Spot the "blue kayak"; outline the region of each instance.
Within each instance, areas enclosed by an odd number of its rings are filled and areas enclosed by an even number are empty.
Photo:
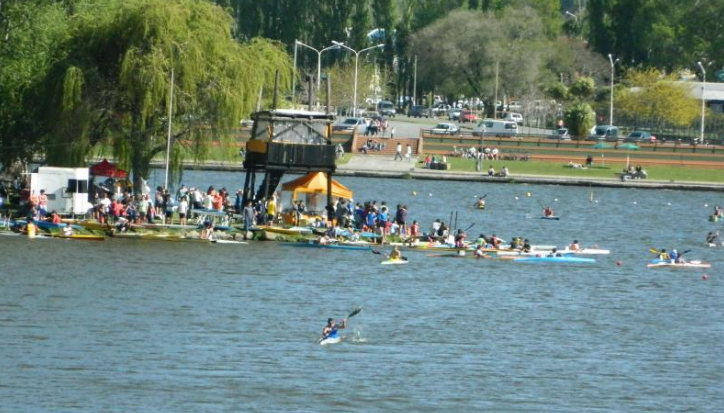
[[[541,216],[540,219],[549,220],[560,220],[560,217],[558,216]]]
[[[549,262],[556,263],[596,263],[595,259],[569,256],[563,256],[559,257],[558,256],[554,257],[528,257],[518,258],[513,260],[514,262],[533,263],[545,263]]]
[[[356,245],[334,244],[321,244],[309,242],[284,242],[279,245],[290,247],[305,247],[312,248],[331,249],[354,250],[371,250],[371,246],[365,245]]]

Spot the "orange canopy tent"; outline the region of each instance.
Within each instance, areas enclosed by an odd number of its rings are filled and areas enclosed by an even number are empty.
[[[281,185],[283,191],[293,191],[293,199],[298,199],[298,193],[327,194],[327,178],[325,173],[321,172],[313,172]],[[332,196],[347,199],[352,199],[353,193],[347,188],[332,178]]]

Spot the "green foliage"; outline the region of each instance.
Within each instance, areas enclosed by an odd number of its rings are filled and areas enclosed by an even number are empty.
[[[508,9],[500,16],[471,11],[455,11],[412,36],[410,53],[418,56],[418,70],[419,86],[426,90],[446,91],[452,94],[462,94],[468,96],[492,96],[495,86],[495,62],[500,62],[500,94],[518,95],[537,88],[543,58],[546,50],[541,22],[531,8]]]
[[[568,99],[569,91],[565,84],[561,82],[555,82],[551,84],[546,88],[546,95],[549,97],[558,101],[564,101]]]
[[[222,9],[209,3],[190,0],[136,0],[117,3],[108,9],[93,9],[76,20],[72,36],[64,45],[65,55],[59,58],[46,80],[49,100],[44,120],[49,132],[47,159],[52,165],[81,165],[91,147],[108,141],[122,166],[132,170],[137,185],[141,178],[147,178],[151,159],[166,150],[166,134],[171,72],[174,71],[173,132],[174,147],[172,155],[176,169],[184,156],[203,161],[209,154],[209,143],[212,139],[226,143],[230,138],[230,130],[255,107],[260,88],[265,87],[269,97],[277,69],[281,75],[281,88],[288,88],[291,69],[290,59],[279,44],[257,38],[241,45],[231,37],[232,19]],[[58,107],[64,108],[62,112],[53,111]]]
[[[575,80],[569,89],[569,93],[580,100],[584,100],[592,96],[595,90],[595,83],[593,79],[589,77],[580,77]]]
[[[573,136],[580,140],[585,139],[588,135],[591,129],[595,124],[595,115],[590,105],[584,102],[577,102],[570,106],[566,111],[564,115],[565,124],[572,136]]]
[[[627,71],[624,82],[625,88],[621,88],[616,95],[617,109],[626,115],[637,120],[650,122],[659,125],[667,124],[680,127],[689,125],[700,115],[700,102],[691,97],[687,87],[673,82],[675,77],[654,69],[646,69],[638,70],[632,69]]]

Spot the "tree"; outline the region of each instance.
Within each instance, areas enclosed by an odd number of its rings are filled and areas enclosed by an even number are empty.
[[[49,132],[46,159],[53,164],[67,166],[82,164],[91,147],[108,141],[121,165],[132,170],[135,186],[148,177],[150,162],[155,156],[165,152],[168,103],[171,70],[175,73],[172,158],[177,167],[183,157],[192,157],[198,161],[208,157],[210,139],[226,142],[230,137],[230,130],[253,109],[262,86],[271,89],[275,71],[280,71],[283,89],[288,87],[291,66],[289,57],[278,44],[258,38],[242,45],[231,38],[232,19],[222,9],[209,3],[190,0],[136,0],[116,3],[116,7],[94,11],[77,19],[74,35],[64,42],[65,53],[58,60],[46,79],[48,106],[43,120]]]
[[[500,95],[520,95],[538,87],[542,59],[547,49],[541,23],[531,8],[508,9],[500,16],[471,11],[455,11],[432,25],[412,35],[410,54],[418,56],[418,73],[419,85],[423,91],[436,91],[444,94],[474,96],[492,96],[495,86],[495,73],[496,61],[500,66]]]
[[[370,22],[369,7],[368,0],[358,0],[354,6],[354,10],[352,14],[352,20],[350,36],[350,46],[354,49],[359,50],[368,46],[367,34],[369,33],[371,25]]]
[[[595,124],[595,114],[589,104],[580,101],[570,106],[570,108],[564,114],[565,123],[572,135],[579,140],[585,139],[591,129]]]
[[[51,65],[54,51],[61,40],[65,38],[68,29],[65,11],[61,5],[49,0],[40,0],[24,1],[0,1],[0,162],[4,165],[9,165],[17,161],[28,163],[40,147],[42,131],[37,119],[39,115],[37,110],[45,99],[38,86],[46,75]]]
[[[679,127],[688,126],[696,119],[700,113],[699,101],[691,97],[689,88],[675,81],[676,77],[672,75],[666,75],[655,69],[630,69],[626,73],[622,87],[617,94],[617,108],[622,114],[631,118],[638,122],[648,122],[660,127],[667,124]]]
[[[337,64],[329,70],[331,80],[332,96],[332,105],[338,108],[351,109],[353,106],[352,102],[354,98],[354,61]],[[387,89],[389,74],[383,71],[379,73],[379,77],[376,77],[377,68],[374,64],[366,63],[360,60],[358,70],[358,77],[357,100],[358,105],[364,106],[366,99],[377,94],[380,96],[389,96],[389,90]]]
[[[582,101],[592,96],[595,91],[595,83],[593,79],[589,77],[580,77],[570,86],[569,91],[570,95],[575,97]]]

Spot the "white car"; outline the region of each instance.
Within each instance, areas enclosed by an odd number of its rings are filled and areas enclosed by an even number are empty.
[[[511,112],[509,112],[505,114],[504,120],[511,121],[517,123],[518,125],[522,125],[523,123],[523,116],[519,113]]]
[[[435,127],[430,130],[431,133],[436,134],[441,134],[454,135],[459,134],[460,131],[458,126],[456,124],[443,122],[445,123],[438,123]]]

